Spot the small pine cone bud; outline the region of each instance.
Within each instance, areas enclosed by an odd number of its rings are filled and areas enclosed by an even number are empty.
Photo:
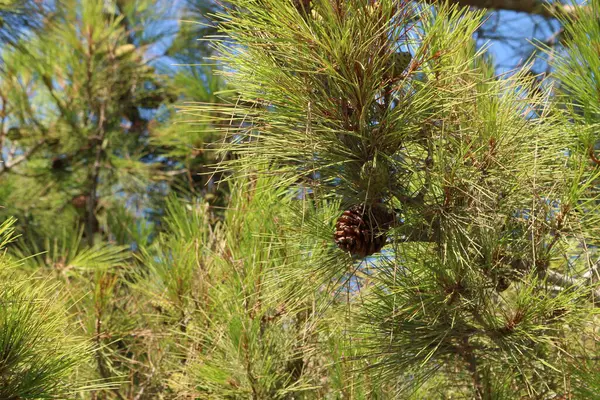
[[[506,290],[510,287],[511,283],[511,281],[508,277],[504,276],[498,278],[496,282],[495,287],[496,292],[500,293]]]
[[[380,204],[372,206],[366,206],[362,204],[358,204],[351,207],[342,214],[338,219],[335,227],[334,240],[339,248],[350,253],[361,257],[365,257],[380,251],[386,243],[387,233],[393,221],[393,214],[384,206]]]
[[[396,53],[392,56],[390,68],[391,76],[393,78],[398,78],[406,69],[410,64],[412,60],[412,56],[411,56],[410,52],[399,51],[401,52]]]
[[[390,172],[386,163],[381,160],[377,161],[371,160],[362,165],[360,173],[360,179],[364,189],[369,195],[381,195],[381,193],[386,191],[389,185]]]
[[[66,168],[68,163],[68,160],[64,157],[54,157],[52,160],[51,168],[54,170],[62,170]]]

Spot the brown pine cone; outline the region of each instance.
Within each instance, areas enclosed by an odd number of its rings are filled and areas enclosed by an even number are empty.
[[[381,250],[385,244],[387,239],[387,233],[393,221],[393,215],[386,207],[381,204],[377,204],[372,206],[366,206],[363,204],[357,204],[352,206],[347,210],[338,218],[335,228],[334,240],[339,248],[350,253],[361,257],[365,257]]]
[[[83,194],[79,195],[72,198],[71,203],[74,207],[78,209],[82,209],[86,207],[87,203],[87,195]]]

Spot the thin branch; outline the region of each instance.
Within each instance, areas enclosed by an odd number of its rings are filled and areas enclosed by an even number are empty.
[[[41,139],[25,152],[19,156],[13,159],[8,161],[0,166],[0,174],[7,172],[11,169],[25,161],[41,148],[46,142],[46,139]]]
[[[95,152],[94,161],[88,173],[89,195],[87,199],[86,210],[86,221],[85,225],[87,240],[90,247],[94,246],[94,238],[95,226],[98,222],[96,217],[97,195],[102,160],[104,155],[104,151],[103,147],[106,133],[105,129],[106,115],[106,102],[102,101],[98,106],[97,114],[98,116],[97,129],[97,133],[93,138],[93,144]],[[92,83],[94,79],[94,67],[93,58],[95,50],[92,39],[92,32],[89,31],[87,41],[88,44],[86,58],[86,67],[87,71],[86,90],[87,100],[93,111],[97,100],[93,90]],[[88,113],[84,113],[86,126],[90,119]]]
[[[539,15],[549,18],[555,18],[560,15],[573,15],[579,6],[573,5],[569,5],[555,4],[544,1],[536,0],[450,0],[453,2],[465,6],[501,10],[507,10]],[[430,3],[434,3],[439,0],[426,0]]]
[[[97,220],[95,215],[97,200],[97,194],[102,158],[104,154],[104,151],[102,147],[105,137],[105,131],[104,127],[105,119],[105,104],[103,103],[100,108],[99,123],[98,121],[100,133],[99,138],[95,139],[96,143],[94,163],[90,172],[89,178],[90,182],[90,191],[87,203],[87,214],[86,229],[88,244],[93,247],[94,241],[94,228]]]
[[[550,270],[546,270],[543,274],[547,281],[562,288],[567,288],[580,286],[580,287],[585,285],[592,279],[585,279],[579,278],[569,277],[557,272]],[[600,306],[600,289],[592,289],[591,292],[592,297],[597,306]]]
[[[477,359],[469,342],[468,337],[463,338],[463,343],[460,349],[462,352],[462,356],[466,363],[468,371],[470,372],[473,382],[473,386],[475,390],[478,399],[482,399],[486,398],[485,394],[485,390],[479,374],[478,367]]]

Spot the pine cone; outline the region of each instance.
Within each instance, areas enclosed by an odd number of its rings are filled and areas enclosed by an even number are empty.
[[[59,170],[64,170],[68,165],[68,159],[65,157],[54,157],[52,160],[51,168],[56,171]]]
[[[409,65],[412,61],[412,55],[408,52],[400,51],[399,53],[395,53],[392,58],[391,68],[391,78],[395,79],[399,78]]]
[[[82,209],[86,207],[87,203],[87,195],[83,194],[79,195],[72,198],[71,203],[74,207],[78,209]]]
[[[386,233],[389,229],[393,220],[393,215],[385,206],[378,204],[370,207],[363,204],[358,204],[351,207],[342,214],[338,219],[336,224],[334,238],[335,242],[339,248],[350,253],[361,257],[365,257],[379,251],[385,245],[387,237]]]

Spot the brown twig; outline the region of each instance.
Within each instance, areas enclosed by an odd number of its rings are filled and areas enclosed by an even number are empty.
[[[486,398],[485,395],[485,389],[483,384],[478,370],[478,366],[477,359],[469,342],[469,337],[464,337],[462,345],[459,349],[463,352],[461,354],[467,365],[467,368],[471,375],[473,381],[473,385],[476,392],[477,398],[481,400]]]
[[[27,160],[36,152],[46,143],[46,138],[40,140],[31,147],[29,149],[19,156],[7,161],[0,166],[0,174],[7,172],[11,169],[18,165]]]
[[[539,15],[549,18],[555,18],[561,15],[566,15],[570,16],[574,14],[580,6],[574,5],[553,4],[546,1],[536,0],[451,0],[451,2],[463,6],[482,8],[501,10],[507,10]],[[435,3],[439,0],[427,0],[431,3]]]

